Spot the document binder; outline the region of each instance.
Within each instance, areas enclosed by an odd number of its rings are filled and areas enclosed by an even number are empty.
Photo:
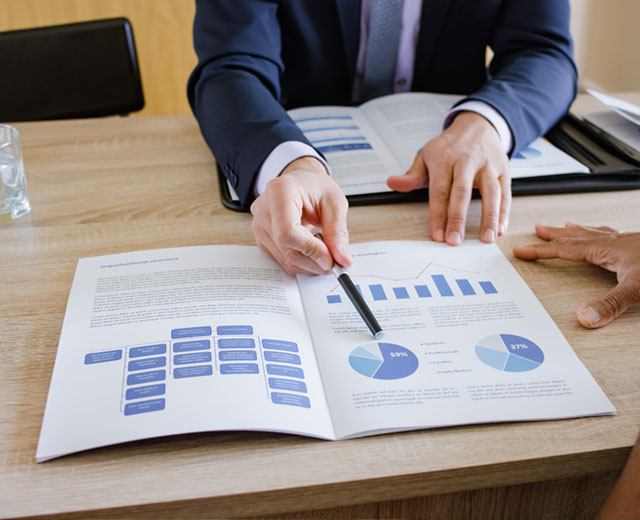
[[[568,112],[545,136],[550,142],[588,167],[590,173],[580,173],[542,176],[527,178],[512,179],[512,195],[517,196],[640,189],[640,162],[599,135],[599,133],[575,115]],[[408,193],[388,192],[347,196],[350,206],[381,204],[416,201],[426,201],[428,197],[428,189],[420,189]],[[225,177],[218,164],[218,175],[222,204],[229,209],[237,211],[249,211],[249,207],[243,207],[238,200],[233,199]],[[474,198],[479,197],[479,193],[474,189]]]

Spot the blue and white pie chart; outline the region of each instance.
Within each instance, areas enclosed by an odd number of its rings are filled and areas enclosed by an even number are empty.
[[[524,372],[536,369],[543,363],[545,357],[541,348],[532,341],[523,337],[511,334],[500,334],[486,337],[478,342],[475,348],[476,355],[483,363],[495,369],[507,372]]]
[[[349,358],[349,364],[355,371],[369,378],[385,380],[392,380],[404,378],[414,373],[418,367],[418,359],[414,353],[406,348],[395,344],[383,342],[375,342],[363,346],[359,346],[350,353]]]

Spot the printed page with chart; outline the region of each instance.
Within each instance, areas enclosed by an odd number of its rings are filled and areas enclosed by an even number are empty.
[[[337,438],[352,437],[405,429],[427,428],[471,423],[554,419],[615,413],[615,409],[576,355],[540,303],[496,245],[467,240],[457,248],[434,242],[383,242],[351,244],[355,264],[349,274],[385,331],[384,340],[374,342],[337,282],[329,277],[298,277],[325,389]]]
[[[202,431],[258,430],[282,432],[332,439],[406,429],[481,422],[548,419],[610,413],[616,411],[568,345],[545,311],[496,246],[470,241],[456,249],[430,242],[380,242],[351,245],[356,262],[351,275],[386,331],[385,339],[375,342],[333,277],[292,277],[254,246],[200,246],[133,252],[79,260],[67,306],[36,455],[39,462],[77,451],[145,438]]]
[[[452,107],[464,97],[455,95],[410,92],[380,97],[356,107],[332,106],[306,107],[291,110],[287,112],[316,149],[323,154],[331,168],[333,177],[347,195],[354,195],[390,192],[385,180],[391,175],[399,175],[407,171],[421,147],[441,133],[444,119]],[[510,160],[511,178],[524,178],[573,173],[588,173],[590,169],[543,138],[539,138],[525,148]]]

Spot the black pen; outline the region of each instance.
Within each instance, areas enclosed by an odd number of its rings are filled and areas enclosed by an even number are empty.
[[[331,270],[348,297],[363,320],[371,332],[375,339],[383,339],[384,333],[376,318],[349,276],[345,268],[334,262],[334,264]],[[322,235],[318,233],[314,236],[323,241]]]

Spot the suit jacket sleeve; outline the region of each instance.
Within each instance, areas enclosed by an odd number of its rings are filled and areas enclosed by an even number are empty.
[[[514,140],[513,155],[536,138],[546,133],[566,112],[577,93],[577,70],[572,57],[573,47],[569,29],[570,9],[568,0],[505,0],[502,7],[501,20],[495,30],[492,45],[494,56],[489,69],[489,77],[484,86],[467,98],[486,102],[501,113],[511,128]]]
[[[253,183],[260,166],[271,150],[284,141],[296,140],[310,144],[279,103],[280,91],[279,77],[283,70],[281,58],[281,37],[277,14],[277,1],[215,0],[198,0],[194,25],[194,43],[199,63],[189,79],[188,90],[189,102],[198,121],[203,135],[227,179],[231,182],[243,205],[249,205],[253,197]]]

